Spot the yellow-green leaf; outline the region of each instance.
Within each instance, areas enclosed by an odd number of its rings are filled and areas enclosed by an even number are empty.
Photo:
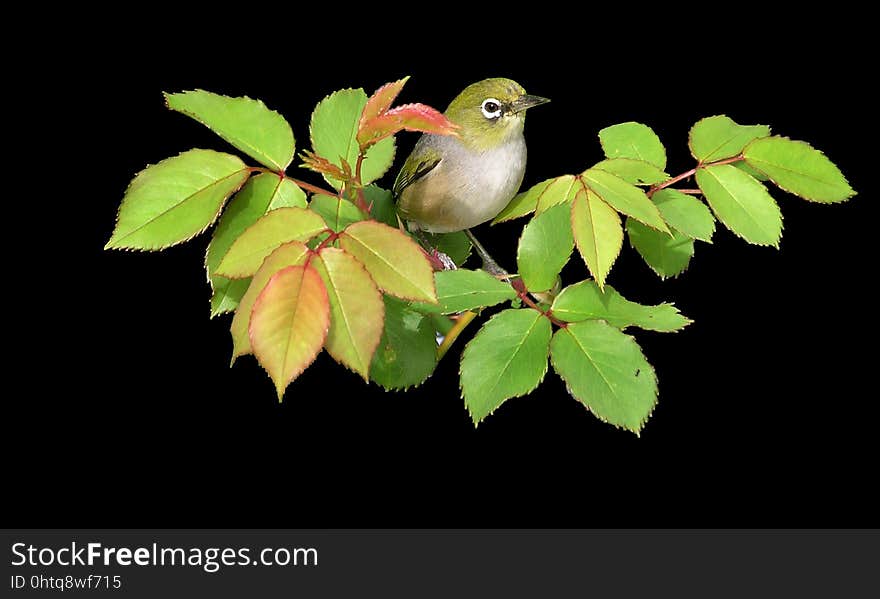
[[[490,319],[467,345],[462,354],[460,370],[462,391],[466,406],[474,423],[478,423],[490,414],[509,398],[528,394],[542,381],[547,369],[547,360],[552,329],[550,321],[537,311],[529,309],[509,309],[501,312]]]
[[[312,363],[323,346],[330,325],[330,308],[327,293],[321,278],[313,267],[306,265],[286,267],[274,274],[258,297],[253,307],[249,328],[249,334],[256,357],[272,379],[280,401],[288,384]]]
[[[165,94],[166,102],[169,108],[187,115],[205,125],[235,147],[277,172],[282,172],[291,162],[294,154],[295,142],[291,127],[281,115],[267,108],[262,101],[251,99],[247,97],[228,97],[201,90]]]
[[[249,279],[230,279],[216,275],[217,266],[232,244],[245,230],[267,212],[282,207],[307,207],[305,193],[291,181],[273,174],[262,173],[249,179],[245,186],[234,196],[225,210],[215,230],[208,248],[205,261],[206,270],[213,290],[211,301],[211,317],[234,310],[248,286]]]
[[[707,206],[694,196],[685,194],[673,189],[667,189],[658,190],[652,197],[664,219],[670,227],[690,237],[711,243],[711,239],[715,229],[715,219]]]
[[[533,186],[526,191],[515,196],[511,201],[492,222],[493,224],[508,221],[528,214],[537,210],[539,203],[543,209],[570,199],[568,195],[576,177],[571,175],[565,175],[543,181]]]
[[[633,325],[643,329],[661,332],[672,332],[680,330],[693,321],[680,314],[673,304],[665,303],[654,306],[643,305],[624,299],[612,286],[606,286],[603,292],[594,281],[587,280],[567,287],[556,297],[552,306],[552,314],[560,320],[567,322],[576,322],[584,320],[604,320],[611,325],[622,329]]]
[[[715,161],[737,156],[750,141],[770,135],[770,127],[763,125],[752,125],[748,126],[740,125],[725,115],[719,115],[701,119],[691,129],[689,135],[689,145],[692,155],[698,160],[703,163]]]
[[[647,196],[643,190],[606,171],[600,169],[592,168],[584,172],[581,176],[586,185],[607,204],[619,212],[630,216],[662,232],[668,232],[668,228],[655,204]]]
[[[254,275],[252,279],[246,280],[250,282],[243,294],[233,317],[230,330],[233,342],[232,362],[239,356],[253,353],[248,332],[253,306],[260,293],[274,274],[283,268],[304,264],[309,252],[306,245],[298,241],[293,241],[281,245],[268,256]]]
[[[623,237],[623,232],[618,214],[591,191],[582,189],[576,196],[571,207],[571,221],[573,237],[579,252],[596,281],[602,287],[609,272],[621,249]]]
[[[321,217],[314,211],[295,207],[275,209],[266,214],[245,230],[233,243],[219,264],[216,272],[222,276],[233,279],[252,276],[260,266],[264,258],[280,245],[290,241],[307,241],[326,229],[326,225]]]
[[[382,334],[384,321],[384,304],[382,296],[371,277],[361,263],[341,249],[330,247],[321,248],[319,259],[312,261],[324,283],[330,303],[330,327],[325,343],[328,353],[336,360],[359,374],[367,381],[371,361]]]
[[[215,221],[228,197],[243,185],[251,173],[237,156],[208,150],[193,149],[146,168],[132,180],[121,203],[114,232],[104,248],[155,250],[162,249],[190,239],[203,231]]]
[[[493,305],[515,298],[517,294],[509,283],[501,281],[484,271],[480,270],[457,269],[437,272],[435,276],[439,305],[436,309],[445,314],[455,313]]]
[[[841,202],[856,194],[840,170],[823,153],[804,142],[791,140],[783,137],[770,137],[753,141],[747,146],[743,154],[748,165],[765,174],[777,185],[787,191],[808,200],[827,203]]]
[[[645,161],[629,158],[610,158],[599,162],[592,167],[595,169],[603,170],[617,176],[630,184],[639,185],[648,185],[661,183],[670,178],[668,174],[653,164]]]
[[[666,151],[659,138],[650,127],[638,122],[627,122],[614,125],[601,130],[599,134],[600,142],[607,158],[629,158],[649,162],[661,170],[665,170],[666,162]]]
[[[575,176],[571,175],[563,175],[555,179],[538,198],[535,213],[539,215],[556,205],[573,200],[574,196],[582,186]]]
[[[517,258],[518,271],[527,288],[533,292],[545,291],[553,287],[561,270],[569,260],[573,246],[572,230],[570,216],[570,207],[566,205],[556,205],[544,212],[535,216],[525,227],[518,243]]]
[[[570,324],[557,330],[550,344],[550,356],[554,369],[564,380],[570,393],[601,420],[626,429],[638,434],[649,417],[656,403],[658,389],[654,371],[633,339],[603,321],[589,320]]]
[[[350,225],[340,234],[339,241],[341,247],[363,264],[379,287],[389,294],[405,299],[435,303],[437,301],[432,268],[425,254],[413,240],[399,230],[375,221],[362,221]]]
[[[330,196],[322,194],[314,194],[309,204],[309,208],[321,216],[329,228],[336,232],[340,231],[350,224],[356,222],[369,218],[350,201],[334,196]]]
[[[782,216],[778,206],[762,184],[747,173],[730,165],[715,165],[697,169],[696,179],[708,202],[718,219],[730,230],[750,243],[778,247],[782,231]]]

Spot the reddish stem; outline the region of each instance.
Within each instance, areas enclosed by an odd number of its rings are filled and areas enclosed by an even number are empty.
[[[285,175],[285,177],[298,186],[302,189],[309,192],[313,194],[318,194],[332,196],[339,196],[338,192],[329,191],[322,188],[294,178]]]
[[[371,214],[371,206],[366,205],[361,176],[362,166],[365,155],[362,149],[359,152],[356,164],[355,178],[357,193],[355,202],[359,209],[368,215]]]
[[[337,192],[330,191],[303,181],[290,176],[284,173],[279,173],[264,167],[251,167],[247,170],[251,172],[257,172],[273,174],[281,178],[289,180],[302,189],[313,194],[319,194],[333,196],[339,196]]]
[[[652,186],[647,192],[648,197],[651,197],[655,192],[668,187],[694,175],[699,168],[706,166],[712,166],[728,164],[744,160],[742,154],[729,158],[709,163],[700,163],[695,167],[660,184]],[[677,190],[683,193],[701,193],[700,190],[687,189],[689,190]]]
[[[528,296],[529,293],[523,282],[520,278],[509,279],[509,284],[513,287],[521,301],[532,309],[536,310],[546,317],[559,327],[565,328],[568,324],[559,320],[552,315],[551,309],[543,310]]]

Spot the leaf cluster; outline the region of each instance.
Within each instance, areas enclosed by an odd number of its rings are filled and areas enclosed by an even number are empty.
[[[217,223],[204,258],[213,316],[231,312],[232,360],[252,353],[268,373],[280,399],[288,385],[324,350],[346,368],[390,390],[423,383],[462,330],[488,307],[508,304],[485,322],[460,355],[461,394],[475,425],[511,398],[528,394],[540,384],[551,365],[572,395],[603,421],[639,433],[657,403],[657,377],[629,330],[675,332],[691,323],[672,304],[644,305],[626,299],[607,282],[626,237],[648,266],[662,278],[680,275],[692,260],[697,242],[711,243],[718,222],[748,243],[779,247],[783,216],[766,183],[813,202],[835,203],[856,195],[836,166],[810,144],[773,135],[765,125],[740,125],[724,115],[701,119],[690,130],[689,147],[697,165],[675,177],[668,174],[665,146],[647,125],[632,122],[611,126],[598,133],[605,158],[581,172],[549,178],[514,197],[494,223],[531,215],[518,239],[516,275],[498,277],[470,269],[442,270],[431,250],[441,250],[461,266],[472,248],[462,232],[429,238],[430,248],[423,248],[399,224],[390,191],[375,185],[395,160],[395,134],[403,130],[455,136],[459,128],[434,109],[418,103],[392,107],[407,78],[385,85],[370,97],[361,89],[344,89],[319,101],[310,119],[310,149],[301,152],[301,167],[321,175],[330,189],[288,175],[297,147],[289,122],[257,100],[221,96],[200,90],[165,95],[168,107],[202,123],[260,166],[249,166],[235,154],[195,148],[148,167],[136,175],[125,193],[107,249],[158,250],[189,240]],[[560,275],[576,249],[590,276],[564,286]]]

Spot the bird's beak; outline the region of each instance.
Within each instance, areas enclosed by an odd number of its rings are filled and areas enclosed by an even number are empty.
[[[515,100],[510,104],[511,112],[515,114],[530,108],[550,102],[550,99],[532,95],[523,95]]]

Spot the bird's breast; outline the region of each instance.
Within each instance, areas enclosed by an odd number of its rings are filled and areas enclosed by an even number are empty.
[[[524,138],[520,135],[497,147],[486,151],[476,151],[466,147],[454,138],[445,138],[440,149],[442,159],[436,168],[422,179],[405,190],[401,197],[400,210],[405,219],[413,221],[421,228],[430,232],[451,232],[473,227],[492,219],[506,206],[520,187],[524,174],[527,154]]]

